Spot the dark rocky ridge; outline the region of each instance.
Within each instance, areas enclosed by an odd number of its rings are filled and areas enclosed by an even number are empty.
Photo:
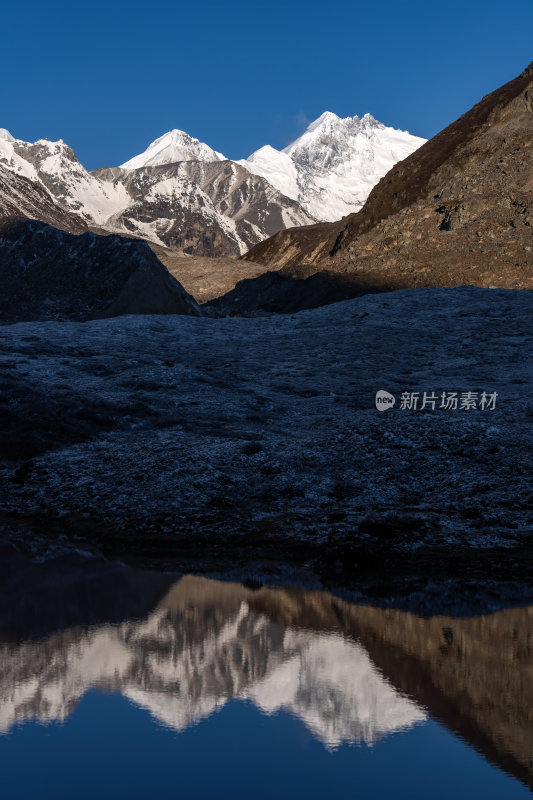
[[[235,287],[224,295],[211,300],[204,307],[218,314],[243,315],[262,313],[293,313],[306,309],[315,308],[325,304],[354,298],[364,294],[388,290],[392,286],[382,287],[362,284],[356,285],[342,275],[335,275],[325,270],[304,278],[293,277],[278,271],[269,271],[258,276],[239,280]]]
[[[242,258],[301,279],[322,270],[340,273],[357,288],[369,285],[392,289],[400,287],[477,285],[490,287],[525,288],[533,285],[533,71],[531,65],[517,78],[487,96],[463,116],[393,168],[376,186],[361,211],[336,223],[311,226],[285,231],[258,245]]]
[[[127,314],[200,314],[196,303],[158,260],[146,243],[117,236],[102,237],[90,232],[76,236],[37,221],[18,217],[0,219],[0,279],[3,287],[0,302],[0,322],[56,319],[83,320]]]

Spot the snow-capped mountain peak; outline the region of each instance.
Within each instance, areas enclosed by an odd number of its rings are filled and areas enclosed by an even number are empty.
[[[44,138],[32,143],[16,139],[5,130],[0,137],[0,168],[29,180],[45,191],[45,200],[80,219],[80,225],[148,240],[156,245],[182,249],[189,253],[216,255],[240,255],[258,242],[284,228],[315,222],[299,204],[279,191],[268,181],[244,169],[182,131],[173,130],[156,140],[145,153],[127,163],[129,168],[104,169],[88,172],[78,160],[73,150],[62,140],[54,141]],[[18,206],[23,211],[31,206],[21,201]],[[68,216],[67,229],[73,231],[72,220]]]
[[[221,255],[241,254],[260,241],[284,228],[338,219],[360,209],[374,185],[397,162],[413,152],[424,140],[385,126],[369,114],[343,118],[328,110],[306,128],[301,136],[282,151],[266,144],[245,160],[235,162],[180,129],[170,130],[150,144],[144,152],[125,162],[121,168],[101,169],[90,174],[78,160],[74,152],[62,139],[54,141],[44,138],[32,143],[16,139],[6,129],[0,129],[0,166],[39,185],[62,210],[75,215],[87,226],[146,239],[154,243],[196,254]]]
[[[386,130],[385,126],[368,113],[361,118],[357,116],[342,118],[332,112],[326,111],[316,120],[309,125],[301,136],[285,148],[283,152],[290,155],[314,148],[320,144],[328,145],[331,150],[341,151],[343,156],[345,148],[352,149],[360,147],[361,143],[354,140],[360,135],[368,135],[373,130]]]
[[[113,187],[90,174],[77,159],[73,150],[61,139],[53,141],[45,137],[32,143],[5,136],[0,138],[0,165],[39,184],[65,210],[78,216],[88,225],[104,226],[109,218],[128,205],[131,200],[126,190],[121,187]]]
[[[213,162],[226,160],[224,155],[212,149],[206,144],[178,129],[173,129],[151,143],[145,151],[121,165],[122,169],[135,169],[143,167],[169,164],[187,161],[196,161]]]
[[[334,113],[329,111],[325,111],[315,120],[308,125],[306,129],[306,133],[312,132],[323,125],[328,123],[333,124],[341,119]]]
[[[20,152],[21,148],[27,144],[16,139],[5,129],[0,129],[0,165],[17,174],[34,181],[38,181],[38,176],[37,171],[32,163],[24,157],[24,153]]]
[[[265,147],[252,154],[243,164],[248,170],[264,177],[283,193],[296,200],[314,217],[326,221],[334,221],[361,208],[373,187],[395,163],[405,158],[426,141],[422,138],[386,126],[367,113],[361,118],[357,116],[342,118],[330,111],[326,111],[308,126],[301,136],[281,151]]]

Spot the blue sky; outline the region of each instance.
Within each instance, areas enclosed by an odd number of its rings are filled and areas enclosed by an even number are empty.
[[[491,0],[378,2],[340,1],[196,2],[97,0],[87,3],[29,1],[22,4],[4,3],[0,18],[0,62],[3,79],[0,97],[0,125],[26,141],[45,136],[67,140],[87,168],[119,164],[147,147],[148,143],[173,127],[181,128],[232,158],[245,157],[266,142],[281,148],[301,133],[306,124],[327,109],[344,116],[369,112],[383,122],[429,138],[494,88],[516,76],[533,58],[533,0],[516,0],[512,3]]]

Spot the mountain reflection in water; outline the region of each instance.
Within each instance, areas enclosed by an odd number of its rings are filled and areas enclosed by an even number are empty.
[[[6,732],[15,722],[33,717],[43,722],[65,719],[85,692],[94,686],[106,691],[118,691],[139,706],[146,708],[158,722],[180,731],[212,713],[229,698],[249,699],[267,714],[283,708],[292,712],[328,747],[347,741],[370,743],[392,731],[411,726],[425,718],[425,713],[384,679],[360,644],[336,632],[316,631],[289,626],[275,620],[254,604],[273,590],[251,591],[240,585],[221,583],[201,578],[186,577],[178,581],[150,614],[141,620],[63,631],[42,641],[2,645],[1,656],[3,667],[0,683],[0,730]]]
[[[58,626],[50,619],[51,605],[47,605],[49,631],[39,636],[36,605],[24,610],[32,619],[17,631],[12,620],[1,619],[0,731],[7,734],[16,723],[33,719],[45,723],[66,719],[89,688],[121,693],[137,706],[147,709],[158,723],[180,732],[212,714],[231,698],[246,699],[268,715],[281,710],[289,712],[330,750],[348,742],[371,744],[394,732],[407,730],[433,716],[478,749],[487,759],[532,786],[533,682],[531,651],[533,608],[510,609],[475,618],[419,617],[412,613],[351,604],[324,592],[262,587],[254,590],[239,584],[186,576],[167,586],[154,578],[147,593],[161,591],[153,609],[136,618],[118,619],[125,606],[124,585],[113,579],[106,589],[111,623],[103,621],[100,610],[97,623],[78,604],[74,623],[64,626],[65,597],[58,606]],[[144,584],[129,583],[137,613]]]

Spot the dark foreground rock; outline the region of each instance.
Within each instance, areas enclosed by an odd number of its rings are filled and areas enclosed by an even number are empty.
[[[464,288],[455,290],[432,289],[373,295],[294,315],[247,318],[130,317],[81,323],[27,323],[0,328],[4,433],[0,442],[3,464],[1,503],[4,529],[12,535],[25,531],[31,539],[76,540],[80,545],[131,558],[210,570],[261,561],[263,571],[280,564],[304,568],[339,582],[370,581],[377,595],[390,591],[392,577],[403,575],[413,591],[424,581],[469,576],[480,583],[495,580],[533,583],[533,497],[529,454],[533,443],[532,292]],[[440,409],[442,392],[474,393],[478,405],[483,394],[498,393],[494,410]],[[403,392],[436,394],[436,408],[401,409]],[[373,402],[380,388],[397,396],[395,407],[381,414]]]
[[[301,310],[309,309],[374,292],[385,291],[391,287],[357,286],[350,281],[343,280],[342,276],[335,276],[325,271],[313,275],[305,279],[294,278],[281,272],[269,271],[259,276],[240,280],[233,289],[222,296],[205,303],[205,308],[214,313],[233,315],[254,315],[260,313],[294,313]]]
[[[81,320],[130,314],[200,314],[199,309],[195,301],[168,272],[145,242],[114,236],[101,236],[91,233],[76,236],[38,221],[16,217],[0,219],[0,277],[2,288],[0,299],[0,322],[65,319]]]

